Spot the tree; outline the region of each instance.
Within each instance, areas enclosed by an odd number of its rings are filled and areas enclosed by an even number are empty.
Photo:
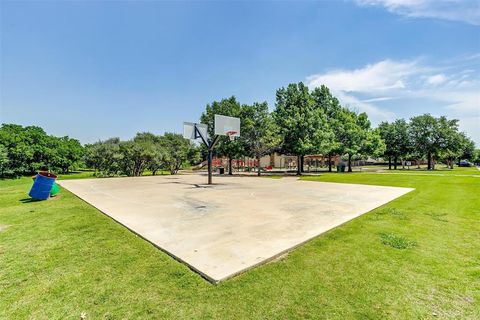
[[[120,165],[121,172],[129,176],[141,176],[146,169],[149,163],[153,157],[153,148],[154,144],[150,142],[140,142],[133,140],[128,141],[122,141],[119,146],[120,146],[120,152],[122,155],[122,160]]]
[[[275,122],[277,126],[281,140],[281,147],[284,153],[297,156],[297,175],[301,175],[303,168],[303,159],[305,155],[318,151],[325,147],[325,143],[328,138],[327,122],[325,114],[322,108],[317,105],[309,92],[308,88],[301,82],[297,84],[290,84],[285,88],[278,89],[276,95],[276,108],[273,114]]]
[[[270,153],[278,146],[279,140],[274,120],[272,116],[269,112],[267,102],[255,103],[252,105],[243,105],[241,110],[242,130],[241,142],[245,144],[245,151],[256,158],[258,167],[257,172],[258,176],[261,176],[260,163],[260,158],[264,155]]]
[[[456,131],[456,125],[442,128],[442,142],[441,149],[439,155],[446,163],[448,168],[453,169],[453,167],[455,160],[473,160],[475,146],[474,142],[465,135],[465,133]],[[456,119],[455,122],[450,123],[456,123]]]
[[[90,144],[85,144],[84,160],[86,167],[90,169],[94,169],[95,172],[98,172],[100,170],[102,159],[101,155],[99,151],[100,147],[100,142],[96,142],[98,143]]]
[[[32,150],[26,141],[23,126],[12,124],[3,124],[0,130],[0,144],[2,144],[8,156],[8,167],[4,168],[4,173],[8,173],[13,176],[18,176],[29,172],[30,164],[33,160],[33,152]]]
[[[52,145],[56,145],[55,152],[52,163],[52,168],[57,168],[63,173],[68,173],[73,166],[77,165],[82,158],[84,153],[84,148],[78,140],[69,138],[68,136],[64,136],[66,137],[56,138],[52,144]]]
[[[197,147],[193,143],[186,139],[180,134],[166,133],[160,137],[160,145],[164,148],[165,152],[164,162],[171,174],[176,174],[183,164],[187,162],[191,163],[197,161],[199,153]]]
[[[11,124],[3,124],[0,129],[0,143],[6,151],[8,160],[3,171],[3,175],[17,176],[27,174],[32,174],[39,170],[50,170],[66,172],[73,166],[77,165],[82,156],[83,148],[78,140],[67,137],[60,138],[46,134],[42,128],[34,126],[29,126],[23,127],[19,125]]]
[[[384,156],[388,158],[389,170],[393,169],[392,168],[392,159],[397,152],[396,147],[397,147],[396,142],[394,129],[394,125],[385,121],[386,122],[381,122],[378,127],[379,133],[385,144],[385,149]]]
[[[372,129],[370,128],[366,130],[365,138],[362,143],[361,147],[358,153],[366,157],[370,156],[375,157],[381,156],[385,151],[385,143],[381,137],[378,129]]]
[[[124,169],[123,172],[130,176],[141,176],[145,170],[152,166],[151,164],[154,158],[158,155],[158,151],[160,148],[160,138],[152,133],[146,132],[141,133],[137,133],[133,139],[129,141],[121,143],[120,148],[123,155],[123,159],[122,164]]]
[[[147,166],[147,169],[151,171],[153,176],[155,176],[158,171],[166,167],[167,166],[165,161],[166,157],[166,151],[159,143],[155,143],[153,150],[153,155],[150,161]]]
[[[385,145],[385,149],[384,156],[389,158],[389,170],[392,166],[392,159],[393,157],[394,169],[397,169],[397,163],[399,157],[403,158],[409,153],[410,149],[410,145],[408,133],[408,126],[407,122],[403,119],[399,119],[392,123],[382,122],[378,127],[380,136],[384,141]]]
[[[9,162],[7,149],[4,146],[0,144],[0,177],[3,177],[7,175],[9,168]]]
[[[429,170],[434,169],[433,160],[440,157],[446,160],[448,167],[453,168],[454,159],[464,156],[471,157],[474,147],[474,143],[465,134],[458,131],[458,120],[454,119],[448,119],[444,116],[436,118],[427,113],[423,115],[411,118],[409,129],[409,135],[412,142],[413,152],[427,158]]]
[[[120,149],[120,144],[121,142],[119,138],[111,138],[104,141],[100,141],[86,146],[85,161],[88,167],[95,169],[95,175],[100,176],[109,176],[116,175],[121,172],[123,164],[122,163],[124,157]]]
[[[403,119],[398,119],[393,123],[394,127],[396,146],[396,154],[394,154],[394,169],[397,169],[397,158],[400,157],[403,161],[411,151],[411,143],[409,139],[408,127],[408,123]]]
[[[363,140],[366,140],[366,133],[359,124],[358,119],[358,115],[354,112],[344,108],[339,115],[339,125],[337,129],[337,138],[340,143],[340,154],[346,154],[348,157],[348,172],[352,172],[351,161],[353,156],[359,153],[361,149]]]
[[[208,135],[213,138],[215,136],[214,131],[214,115],[216,114],[234,117],[241,117],[241,106],[234,96],[231,97],[220,101],[215,101],[207,105],[205,110],[201,116],[201,123],[208,125]],[[224,156],[228,158],[229,166],[228,171],[231,176],[232,173],[232,160],[237,157],[241,156],[244,152],[242,143],[238,139],[231,142],[227,136],[221,136],[215,148],[215,151],[218,156]],[[241,132],[243,132],[242,125],[243,127],[243,121],[241,121]]]
[[[340,115],[342,111],[342,108],[337,98],[334,97],[327,86],[323,85],[314,89],[311,94],[314,101],[315,106],[323,110],[326,120],[325,127],[323,130],[325,138],[319,152],[328,156],[328,169],[330,173],[332,170],[332,163],[331,159],[333,155],[341,153],[341,146],[338,137],[339,133],[338,130],[341,125]]]
[[[426,157],[428,164],[428,170],[433,169],[432,163],[432,159],[433,155],[437,154],[439,147],[438,123],[437,119],[429,114],[423,114],[425,115],[418,116],[411,118],[409,128],[409,136],[413,146],[415,153]]]
[[[480,165],[480,149],[475,149],[473,153],[472,161],[475,163],[473,164]]]
[[[468,138],[464,132],[460,133],[461,137],[460,139],[462,142],[461,141],[462,148],[461,152],[458,157],[458,158],[462,159],[466,159],[472,161],[474,160],[475,156],[475,142],[469,138]]]

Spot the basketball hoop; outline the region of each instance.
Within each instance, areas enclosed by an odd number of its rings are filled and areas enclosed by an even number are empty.
[[[233,141],[237,133],[237,131],[228,131],[227,130],[226,135],[229,137],[230,141]]]
[[[195,141],[201,140],[208,150],[208,185],[212,184],[213,160],[213,149],[222,136],[228,136],[229,140],[233,141],[236,137],[240,137],[241,131],[240,122],[240,118],[222,115],[216,114],[214,116],[214,136],[208,137],[209,127],[205,124],[188,122],[184,122],[183,127],[183,138]]]

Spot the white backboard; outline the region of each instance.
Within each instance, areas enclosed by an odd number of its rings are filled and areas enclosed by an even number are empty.
[[[183,127],[183,137],[187,139],[193,140],[200,139],[200,137],[195,135],[195,129],[194,131],[195,126],[196,126],[198,130],[205,140],[205,142],[208,138],[208,126],[204,124],[199,124],[188,122],[184,122]]]
[[[215,114],[214,118],[215,122],[215,128],[214,126],[215,134],[218,135],[230,135],[235,137],[239,137],[240,135],[240,119],[235,117],[231,117],[222,115]]]

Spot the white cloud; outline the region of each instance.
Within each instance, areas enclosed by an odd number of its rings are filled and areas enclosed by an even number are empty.
[[[418,67],[416,61],[406,62],[397,62],[389,60],[385,60],[377,63],[368,65],[362,68],[353,70],[337,70],[328,72],[324,74],[318,74],[310,76],[306,79],[309,85],[315,87],[327,83],[335,89],[347,92],[378,92],[404,88],[405,86],[404,79],[408,76],[417,72]]]
[[[362,100],[362,102],[369,103],[369,102],[373,102],[386,101],[394,99],[393,97],[376,97],[378,98],[374,98],[366,99]]]
[[[438,85],[444,83],[446,80],[447,82],[447,77],[443,74],[437,74],[435,75],[434,75],[427,77],[427,83],[431,85]]]
[[[353,95],[346,94],[345,92],[333,90],[333,91],[336,96],[343,104],[347,106],[351,109],[357,109],[361,112],[366,112],[373,122],[376,123],[386,120],[391,120],[395,119],[394,113],[388,110],[379,107],[371,103],[363,101]]]
[[[434,18],[455,21],[460,21],[475,25],[480,25],[480,2],[477,0],[356,0],[357,4],[364,6],[372,6],[383,7],[390,12],[403,16],[417,18]]]
[[[317,74],[309,76],[306,81],[309,87],[318,87],[323,84],[327,85],[338,98],[345,104],[352,108],[356,108],[360,111],[368,113],[375,124],[381,121],[394,119],[394,113],[371,103],[393,99],[393,97],[377,96],[391,92],[395,92],[406,88],[408,80],[410,76],[420,72],[424,72],[424,67],[420,66],[417,61],[408,61],[400,62],[389,60],[384,60],[374,64],[370,64],[362,68],[351,70],[336,70],[321,74]],[[356,92],[371,95],[368,99],[361,99],[356,96]]]
[[[433,67],[422,64],[418,59],[409,61],[397,61],[388,59],[353,70],[338,70],[312,75],[306,78],[307,85],[312,88],[324,84],[330,88],[343,104],[356,109],[367,112],[374,124],[384,120],[393,120],[396,116],[390,109],[385,107],[384,102],[397,108],[401,108],[401,99],[417,99],[426,103],[431,107],[424,107],[416,110],[416,114],[409,115],[412,116],[428,112],[437,115],[446,115],[460,120],[460,125],[480,146],[480,80],[477,76],[478,72],[473,72],[469,69],[464,68],[463,63],[457,65],[440,63],[441,67]],[[477,61],[473,61],[473,66],[477,66]]]

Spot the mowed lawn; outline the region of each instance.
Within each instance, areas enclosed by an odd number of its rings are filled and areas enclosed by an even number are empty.
[[[367,173],[324,174],[303,179],[319,181],[413,187],[415,191],[322,235],[275,261],[259,267],[218,285],[212,285],[195,273],[65,190],[56,199],[40,202],[30,202],[27,195],[32,179],[0,180],[0,319],[79,319],[84,312],[87,319],[301,319],[440,319],[445,318],[480,319],[480,171],[470,168],[459,170],[457,174],[439,175],[435,172],[420,175],[403,172],[399,174]]]

